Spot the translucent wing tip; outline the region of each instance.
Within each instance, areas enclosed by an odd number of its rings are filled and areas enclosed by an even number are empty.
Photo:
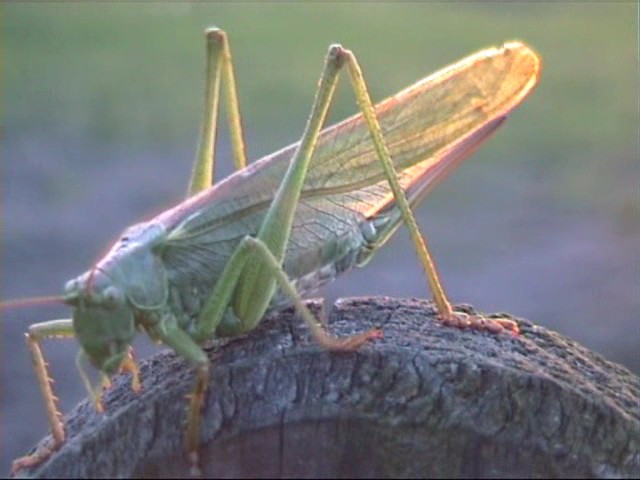
[[[482,88],[485,84],[496,102],[496,109],[492,114],[496,116],[508,114],[524,100],[532,91],[537,84],[540,76],[541,62],[539,55],[530,47],[521,41],[514,40],[506,42],[501,46],[485,49],[461,61],[457,66],[457,71],[471,71],[478,72],[479,79],[476,84]],[[500,72],[503,76],[498,90],[493,89],[488,83],[496,80],[491,73]],[[488,74],[485,81],[483,75]]]
[[[533,50],[533,49],[520,40],[512,40],[504,43],[500,50],[507,51],[512,51],[516,52],[521,55],[525,56],[529,56],[537,61],[539,58],[537,54]]]
[[[499,72],[505,76],[502,80],[507,88],[501,88],[501,94],[510,96],[512,103],[501,113],[505,114],[518,104],[533,90],[539,79],[541,61],[537,53],[531,47],[520,41],[514,40],[506,42],[501,47],[491,47],[477,52],[426,77],[420,81],[395,95],[394,98],[400,98],[406,95],[411,91],[418,91],[434,88],[439,84],[445,84],[459,75],[469,75],[469,71],[477,77],[477,86],[484,91],[484,86],[495,80],[495,73]],[[497,94],[494,90],[492,94]]]
[[[531,69],[531,73],[537,77],[539,73],[541,61],[539,55],[530,47],[521,41],[515,40],[504,43],[502,48],[505,52],[517,54],[522,59],[523,65],[527,65]]]
[[[529,93],[537,83],[540,75],[541,65],[541,60],[539,56],[531,47],[520,41],[516,40],[507,42],[501,47],[500,52],[503,55],[516,56],[516,61],[514,61],[514,65],[518,73],[525,77],[529,77],[529,81],[523,90],[525,95]]]

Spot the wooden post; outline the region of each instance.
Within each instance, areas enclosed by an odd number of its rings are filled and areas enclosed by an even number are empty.
[[[519,318],[522,335],[480,333],[443,327],[434,319],[434,306],[427,301],[383,298],[342,299],[333,310],[329,324],[334,334],[347,334],[380,325],[385,336],[354,353],[331,353],[315,345],[303,323],[289,311],[265,319],[258,329],[245,337],[214,342],[209,352],[214,367],[204,413],[202,462],[204,476],[255,477],[635,477],[640,475],[639,377],[560,335]],[[105,396],[106,414],[96,414],[90,402],[82,402],[66,419],[68,439],[60,451],[35,470],[20,473],[37,477],[66,477],[188,476],[188,469],[183,452],[186,394],[193,382],[193,372],[175,355],[167,351],[141,363],[142,392],[136,395],[129,389],[130,377],[120,375]],[[322,305],[316,301],[310,304],[317,313]]]

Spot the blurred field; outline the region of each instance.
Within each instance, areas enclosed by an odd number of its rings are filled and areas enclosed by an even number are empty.
[[[372,4],[368,5],[242,5],[220,4],[96,5],[68,3],[53,5],[2,5],[2,209],[1,298],[57,293],[68,279],[87,269],[124,227],[180,201],[184,196],[201,118],[203,78],[203,28],[215,24],[230,33],[250,158],[257,158],[300,138],[328,44],[339,42],[356,52],[375,99],[382,99],[435,70],[484,47],[519,38],[535,48],[544,60],[540,86],[487,145],[429,197],[417,213],[452,299],[469,303],[484,311],[508,311],[561,332],[640,373],[638,306],[639,241],[638,204],[639,154],[637,5],[589,4],[537,5],[499,4],[473,6]],[[7,472],[11,459],[23,453],[47,431],[44,412],[22,335],[29,323],[69,315],[65,308],[41,308],[8,312],[2,318],[1,472]],[[365,269],[348,274],[323,293],[331,297],[356,295],[424,296],[426,286],[405,231],[401,231]],[[74,368],[75,342],[47,343],[47,352],[64,412],[84,396]],[[355,112],[353,96],[344,83],[330,117],[336,121]],[[228,143],[224,127],[220,133],[221,161],[229,172]]]

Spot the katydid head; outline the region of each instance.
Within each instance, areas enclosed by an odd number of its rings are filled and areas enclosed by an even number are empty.
[[[134,311],[123,290],[108,274],[99,269],[95,269],[67,283],[65,290],[65,302],[73,307],[73,325],[76,336],[84,352],[94,366],[107,375],[111,375],[117,372],[128,356],[130,346],[135,335]]]
[[[65,303],[73,307],[73,325],[76,336],[84,352],[94,366],[107,375],[115,374],[127,359],[129,354],[129,349],[136,332],[135,312],[155,310],[164,307],[168,294],[168,284],[166,271],[154,249],[164,239],[164,230],[157,223],[135,225],[126,230],[121,238],[114,244],[109,252],[88,272],[67,283],[65,290]]]

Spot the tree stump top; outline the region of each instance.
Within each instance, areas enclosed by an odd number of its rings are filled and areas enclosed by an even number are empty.
[[[327,352],[313,342],[305,325],[290,310],[265,318],[257,329],[246,336],[213,342],[208,352],[213,365],[209,392],[203,413],[201,465],[205,476],[248,477],[441,477],[640,477],[640,381],[636,375],[558,334],[519,318],[521,336],[444,328],[434,317],[434,306],[428,301],[379,297],[340,300],[330,314],[329,327],[336,336],[382,327],[385,336],[352,353]],[[193,386],[194,374],[184,361],[171,352],[162,352],[141,363],[142,392],[132,393],[129,375],[118,375],[104,397],[106,414],[97,414],[89,401],[82,402],[65,419],[68,440],[45,464],[19,475],[37,477],[175,477],[187,475],[184,447],[185,396]],[[308,304],[318,313],[322,304],[314,300]]]

